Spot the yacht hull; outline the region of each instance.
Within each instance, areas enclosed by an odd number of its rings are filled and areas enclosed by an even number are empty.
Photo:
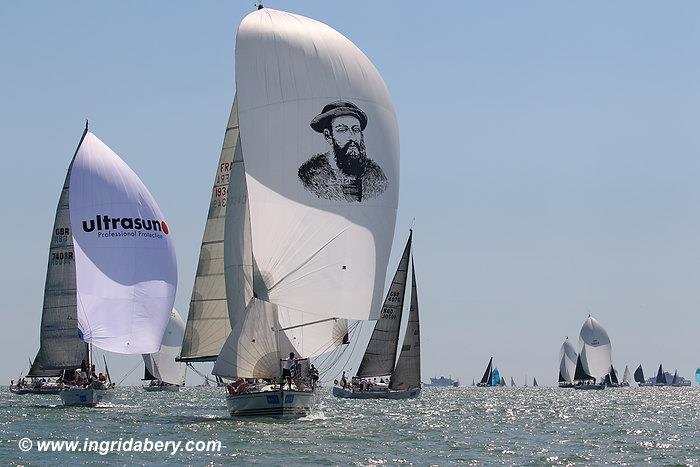
[[[417,388],[408,390],[397,391],[391,390],[371,391],[354,391],[337,386],[333,388],[333,395],[338,398],[359,399],[387,399],[398,400],[415,398],[420,395],[421,389]]]
[[[310,391],[276,390],[226,396],[227,409],[232,417],[268,417],[284,419],[292,419],[304,417],[310,413],[315,403],[315,393]]]
[[[58,395],[61,389],[57,388],[21,388],[11,387],[10,390],[13,393],[18,395],[35,394],[41,394]]]
[[[96,406],[102,404],[111,403],[112,399],[113,399],[114,389],[75,388],[60,390],[59,394],[65,406]]]

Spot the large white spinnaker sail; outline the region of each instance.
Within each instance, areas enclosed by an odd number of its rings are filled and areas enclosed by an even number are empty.
[[[172,310],[177,284],[176,260],[168,226],[154,198],[132,169],[115,153],[94,135],[87,131],[74,159],[70,177],[69,210],[75,253],[78,323],[83,340],[105,350],[130,354],[157,353]]]
[[[72,165],[71,161],[58,202],[49,250],[49,255],[44,294],[40,336],[40,348],[31,366],[28,377],[48,377],[61,375],[62,370],[73,370],[79,367],[83,360],[89,360],[87,344],[81,340],[78,333],[75,285],[76,277],[75,272],[74,251],[69,212],[69,185]],[[87,128],[80,139],[79,148],[87,132]]]
[[[565,382],[572,383],[574,379],[576,364],[578,355],[574,347],[571,343],[568,337],[567,337],[561,347],[559,357],[560,361],[559,374],[559,382]]]
[[[581,361],[583,369],[586,373],[596,379],[597,383],[603,381],[606,375],[610,373],[612,365],[611,344],[608,334],[598,321],[590,316],[585,320],[580,332],[579,342],[581,350]]]
[[[185,323],[180,316],[176,309],[173,308],[161,344],[160,350],[156,353],[143,355],[144,362],[147,372],[155,378],[166,383],[183,386],[185,382],[187,367],[185,363],[179,363],[174,360],[179,355],[185,328]]]
[[[236,215],[229,204],[225,234],[226,280],[229,315],[233,330],[213,370],[220,376],[241,376],[230,369],[243,367],[240,333],[235,330],[241,321],[253,320],[259,315],[277,330],[301,325],[281,332],[303,356],[312,356],[315,349],[329,351],[338,337],[338,321],[314,322],[339,318],[363,320],[377,317],[394,232],[399,186],[399,148],[396,115],[386,86],[373,64],[352,42],[330,27],[308,18],[270,9],[261,9],[245,17],[239,29],[236,46],[236,81],[243,180],[230,179],[229,200],[236,191],[241,202]],[[252,293],[255,298],[244,309],[239,305],[247,292],[247,263],[252,264]],[[249,233],[245,221],[244,203],[249,215]],[[242,242],[250,241],[250,255]],[[229,222],[229,216],[236,216],[236,222]],[[255,305],[258,300],[270,305]],[[251,329],[244,322],[241,329]]]
[[[234,174],[234,153],[238,149],[239,134],[237,104],[234,98],[216,171],[209,207],[190,304],[186,328],[179,360],[184,361],[214,361],[218,355],[231,330],[227,301],[224,264],[224,237],[230,180]],[[239,196],[232,201],[241,201]],[[231,186],[238,187],[236,182]]]

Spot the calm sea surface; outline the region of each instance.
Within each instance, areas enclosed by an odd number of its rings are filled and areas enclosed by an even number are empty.
[[[198,465],[239,463],[282,464],[416,464],[420,465],[457,463],[480,464],[700,464],[700,388],[638,388],[579,391],[548,388],[425,388],[420,399],[407,401],[349,401],[332,398],[329,388],[322,389],[318,411],[308,418],[292,422],[263,419],[233,420],[226,413],[223,388],[185,388],[179,393],[145,393],[141,388],[119,388],[113,405],[99,408],[64,408],[57,396],[13,396],[5,386],[0,391],[0,464],[140,464],[187,463]],[[198,452],[156,453],[113,452],[103,455],[97,452],[36,452],[38,440],[84,440],[103,442],[133,439],[137,441],[221,441],[221,452]],[[17,442],[25,436],[33,440],[33,449],[22,453]]]

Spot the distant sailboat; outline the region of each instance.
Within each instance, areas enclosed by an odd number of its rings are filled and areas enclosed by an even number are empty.
[[[488,364],[484,373],[480,381],[477,385],[479,387],[488,387],[493,386],[492,382],[493,364],[493,357],[490,357]]]
[[[538,387],[538,384],[536,378],[533,377],[533,387]]]
[[[156,353],[143,355],[145,371],[144,380],[150,383],[142,388],[147,391],[162,391],[177,392],[181,386],[185,386],[186,373],[187,367],[185,363],[180,363],[176,362],[176,358],[180,353],[181,345],[184,333],[185,324],[177,311],[173,308],[170,319],[166,328],[161,344],[160,350]]]
[[[603,389],[605,386],[605,376],[609,374],[612,367],[611,348],[610,340],[608,334],[598,321],[589,315],[582,326],[579,337],[580,351],[578,356],[574,379],[577,382],[576,389]]]
[[[695,379],[700,385],[700,368],[697,368],[695,372]]]
[[[623,379],[621,383],[621,387],[628,387],[630,386],[631,376],[628,366],[626,364],[625,369],[623,375]]]
[[[471,386],[476,386],[474,378],[473,378]]]
[[[667,385],[667,383],[665,375],[662,366],[662,364],[660,364],[659,369],[658,369],[655,381],[655,386],[663,386]]]
[[[511,387],[516,387],[515,381],[514,380],[512,376],[510,379],[510,383]]]
[[[558,385],[563,388],[569,388],[573,387],[574,376],[576,367],[576,363],[578,356],[568,337],[567,336],[561,347],[559,357],[560,362],[559,366]]]
[[[491,374],[491,386],[499,386],[501,385],[501,381],[500,372],[498,368],[494,367]]]
[[[642,367],[641,363],[635,371],[634,376],[635,383],[636,381],[640,387],[645,386],[653,386],[654,384],[646,381]]]

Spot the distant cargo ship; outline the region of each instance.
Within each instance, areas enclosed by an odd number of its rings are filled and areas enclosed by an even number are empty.
[[[431,377],[431,381],[430,385],[432,386],[443,387],[447,387],[451,386],[455,387],[459,386],[459,381],[456,381],[450,378],[447,378],[443,376],[442,376],[438,378],[434,377]]]

